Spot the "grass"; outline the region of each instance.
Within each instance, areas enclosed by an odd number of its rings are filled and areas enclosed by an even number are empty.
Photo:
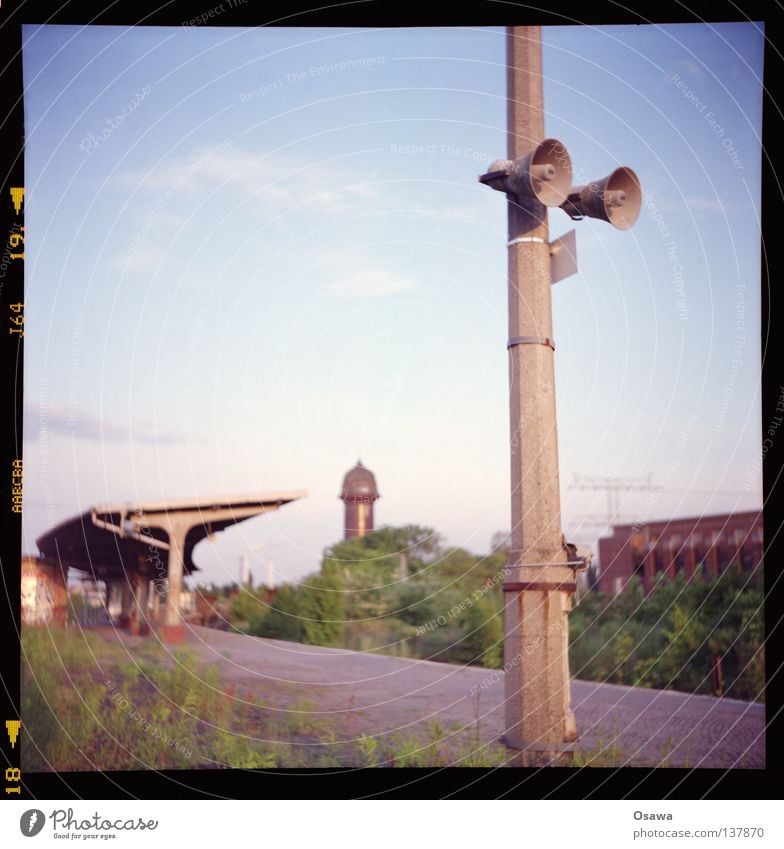
[[[575,767],[615,768],[623,766],[640,766],[639,757],[635,758],[630,762],[630,753],[618,744],[618,740],[621,734],[620,724],[615,720],[610,728],[596,738],[591,748],[574,750],[570,759],[569,765]]]
[[[234,687],[224,687],[216,667],[199,663],[193,650],[182,646],[171,653],[154,641],[142,641],[130,656],[122,645],[110,642],[99,634],[66,630],[57,633],[35,628],[23,629],[22,720],[28,733],[22,737],[22,763],[27,772],[89,770],[231,768],[251,769],[310,765],[289,739],[306,730],[299,713],[272,713],[250,692],[237,694]],[[279,717],[298,717],[292,722]]]
[[[598,743],[591,749],[573,751],[569,766],[578,767],[615,768],[626,765],[633,765],[628,763],[628,754],[615,741],[608,743]]]
[[[480,747],[474,739],[457,752],[451,740],[456,730],[445,731],[437,721],[430,723],[425,740],[412,735],[378,738],[336,726],[337,720],[319,713],[316,704],[304,697],[302,688],[283,689],[285,708],[270,709],[256,693],[223,684],[216,666],[200,663],[194,650],[183,646],[171,651],[153,640],[140,641],[132,650],[96,632],[68,630],[56,632],[27,627],[22,633],[22,720],[28,733],[22,736],[22,765],[27,772],[55,771],[223,768],[247,769],[365,767],[497,766],[503,762],[501,755]]]
[[[21,737],[22,763],[26,772],[57,771],[227,768],[244,769],[367,767],[386,768],[501,767],[509,760],[509,752],[498,742],[482,742],[478,698],[475,705],[475,720],[468,728],[455,723],[446,729],[434,719],[420,733],[371,735],[357,727],[362,712],[349,710],[341,716],[320,712],[303,685],[274,684],[268,693],[222,682],[217,665],[201,663],[193,649],[178,646],[173,652],[154,640],[143,640],[131,649],[98,632],[25,628],[22,635],[22,719],[27,733]],[[585,753],[578,755],[592,762],[578,765],[602,765]]]
[[[425,736],[394,734],[383,739],[362,735],[356,742],[356,765],[373,767],[426,768],[464,767],[497,767],[505,765],[510,756],[502,745],[495,743],[481,744],[474,740],[460,743],[453,739],[465,729],[457,723],[446,732],[438,720],[431,720]]]

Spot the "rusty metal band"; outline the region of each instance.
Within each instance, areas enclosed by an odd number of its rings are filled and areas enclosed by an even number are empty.
[[[559,583],[538,581],[539,582],[504,582],[502,586],[503,592],[536,591],[563,591],[575,593],[577,590],[577,585],[573,582],[563,582]]]
[[[516,244],[535,243],[544,244],[548,244],[544,238],[538,237],[517,237],[507,242],[507,247],[511,247]]]
[[[535,344],[548,345],[554,352],[555,348],[555,345],[553,340],[547,337],[527,336],[520,336],[516,337],[511,337],[507,343],[507,350],[517,345],[530,344]]]
[[[584,565],[584,561],[581,559],[576,560],[568,560],[564,562],[552,562],[552,561],[540,563],[513,563],[507,565],[503,568],[508,569],[527,567],[538,567],[561,566],[580,566]]]

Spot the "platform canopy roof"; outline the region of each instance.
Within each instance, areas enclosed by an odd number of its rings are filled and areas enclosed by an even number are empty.
[[[152,577],[164,577],[168,566],[169,528],[174,525],[184,534],[183,557],[185,574],[199,570],[192,560],[193,549],[203,539],[242,521],[279,508],[306,495],[306,491],[300,490],[179,500],[131,502],[96,506],[59,524],[38,538],[36,542],[42,557],[68,567],[87,572],[98,578],[120,578],[129,571],[148,571]]]

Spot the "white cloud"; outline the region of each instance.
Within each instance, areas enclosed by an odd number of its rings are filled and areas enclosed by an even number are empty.
[[[704,68],[698,63],[687,58],[682,58],[674,62],[674,65],[694,81],[700,84],[704,84],[707,78]]]
[[[381,269],[372,269],[358,272],[328,285],[327,289],[331,294],[348,298],[366,298],[389,295],[415,288],[415,283],[411,280]]]
[[[281,154],[262,155],[241,149],[225,142],[221,145],[194,150],[190,155],[171,160],[144,172],[136,170],[126,172],[119,177],[119,184],[124,189],[138,187],[161,190],[163,196],[184,192],[191,196],[201,194],[206,196],[216,188],[223,193],[234,191],[240,197],[253,197],[281,212],[304,202],[317,204],[324,211],[335,211],[355,208],[359,202],[388,200],[388,193],[372,184],[357,180],[357,171],[332,160],[314,161]]]
[[[730,206],[724,203],[717,197],[710,198],[692,197],[686,197],[686,204],[689,209],[704,211],[719,211],[726,212],[730,210]]]
[[[158,257],[152,253],[139,251],[134,250],[114,257],[107,262],[107,267],[121,271],[134,272],[140,271],[151,268]]]
[[[340,161],[330,160],[316,162],[279,154],[261,155],[237,148],[229,142],[209,148],[195,149],[190,155],[174,159],[145,171],[135,169],[118,175],[114,183],[125,194],[131,189],[138,189],[135,201],[137,225],[129,235],[130,248],[109,260],[107,265],[112,269],[132,272],[147,271],[158,263],[175,238],[182,236],[189,238],[187,216],[213,196],[237,206],[247,200],[264,210],[264,220],[268,221],[302,205],[309,214],[350,214],[367,210],[391,210],[401,205],[386,187],[358,180],[358,173]]]
[[[50,431],[80,439],[104,443],[131,442],[161,446],[186,444],[189,439],[195,439],[180,432],[162,430],[156,422],[136,422],[130,427],[115,421],[81,412],[75,409],[58,406],[48,406],[41,409],[28,405],[25,411],[25,421],[30,423],[25,429],[25,438],[28,442],[37,440],[42,432]]]
[[[109,268],[126,272],[135,272],[149,269],[158,264],[167,248],[185,226],[185,221],[181,216],[168,213],[159,205],[145,212],[136,231],[128,233],[129,246],[128,250],[108,260],[107,264]]]

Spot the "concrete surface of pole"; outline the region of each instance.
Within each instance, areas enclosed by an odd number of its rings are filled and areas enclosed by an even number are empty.
[[[545,341],[513,345],[509,350],[511,486],[511,540],[504,587],[504,658],[506,697],[506,745],[521,750],[518,762],[523,766],[537,766],[554,762],[561,752],[571,749],[577,736],[571,707],[568,656],[568,614],[575,578],[564,543],[561,528],[553,346]],[[546,209],[535,215],[515,204],[510,197],[508,263],[509,339],[553,340],[548,222]],[[541,33],[539,27],[508,27],[507,32],[508,90],[508,159],[515,160],[544,140]]]

